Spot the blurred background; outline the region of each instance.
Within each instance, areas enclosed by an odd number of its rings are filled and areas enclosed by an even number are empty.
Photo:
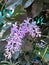
[[[0,65],[7,65],[12,65],[12,63],[10,64],[10,62],[11,61],[7,60],[9,62],[5,62],[4,59],[5,59],[4,55],[5,49],[6,44],[7,44],[6,40],[10,34],[10,31],[13,23],[15,23],[17,21],[19,27],[20,23],[21,23],[25,20],[23,19],[31,18],[30,22],[32,22],[33,19],[38,27],[39,25],[39,29],[40,28],[42,33],[41,38],[33,39],[31,36],[27,35],[26,36],[23,40],[23,44],[21,53],[20,54],[20,55],[16,53],[16,55],[11,59],[13,63],[14,62],[15,63],[15,62],[19,61],[18,62],[20,61],[20,63],[15,65],[19,65],[49,65],[49,0],[0,0],[0,61]],[[3,64],[1,61],[4,61]],[[13,64],[14,65],[16,64],[14,64]]]

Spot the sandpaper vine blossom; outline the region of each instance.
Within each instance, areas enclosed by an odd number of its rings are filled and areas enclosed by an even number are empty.
[[[40,37],[41,36],[41,32],[39,27],[35,24],[33,23],[35,22],[30,23],[29,20],[31,19],[27,18],[27,20],[23,20],[25,21],[21,23],[19,27],[17,26],[17,22],[14,24],[13,25],[11,29],[11,31],[10,35],[7,40],[7,45],[5,47],[5,55],[4,53],[5,57],[7,57],[9,60],[12,56],[12,53],[13,55],[16,51],[20,51],[21,49],[22,43],[22,39],[25,37],[26,33],[27,33],[33,37],[33,38],[36,37]],[[10,57],[9,55],[10,52]]]

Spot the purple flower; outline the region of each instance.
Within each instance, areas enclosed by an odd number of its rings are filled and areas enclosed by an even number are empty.
[[[21,40],[18,34],[19,30],[17,26],[15,25],[17,24],[13,24],[13,28],[12,26],[11,31],[9,38],[7,39],[7,43],[8,43],[5,47],[5,54],[3,55],[7,56],[9,60],[10,56],[8,57],[8,53],[11,53],[11,55],[15,53],[16,51],[20,51],[22,43],[21,44]],[[8,50],[7,51],[7,49],[8,49]]]
[[[39,37],[41,35],[40,28],[36,25],[33,23],[35,22],[29,23],[30,18],[29,20],[28,17],[26,21],[25,19],[24,22],[20,24],[20,27],[18,29],[17,23],[13,24],[13,26],[12,26],[10,35],[7,40],[6,40],[8,44],[5,46],[5,57],[7,57],[8,57],[8,60],[10,57],[11,59],[12,55],[13,54],[17,51],[20,51],[21,49],[22,43],[22,39],[25,37],[26,33],[30,33],[28,34],[30,35],[34,38],[35,37]],[[8,55],[9,52],[11,56],[11,57],[9,55],[9,58]]]
[[[33,38],[36,37],[40,37],[41,36],[41,32],[39,27],[35,24],[34,23],[33,21],[29,26],[29,36],[30,34]]]

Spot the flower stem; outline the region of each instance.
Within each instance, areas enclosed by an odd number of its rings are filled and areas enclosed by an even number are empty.
[[[48,47],[49,46],[47,46],[43,55],[42,58],[43,59],[47,51]]]

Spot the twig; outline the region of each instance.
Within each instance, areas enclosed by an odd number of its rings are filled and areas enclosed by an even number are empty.
[[[48,47],[49,46],[47,46],[43,55],[41,60],[43,60],[44,57],[47,51]]]
[[[43,35],[40,36],[44,37],[49,38],[49,36]]]

